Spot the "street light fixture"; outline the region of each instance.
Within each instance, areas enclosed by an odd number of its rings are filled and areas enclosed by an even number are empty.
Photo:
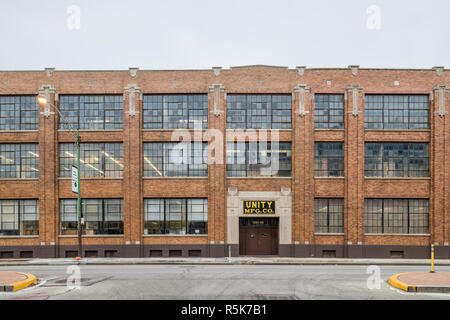
[[[74,129],[72,125],[67,121],[58,108],[48,101],[47,97],[43,95],[39,95],[37,98],[38,103],[41,105],[45,105],[49,104],[51,106],[57,111],[60,118],[69,129],[72,135],[75,139],[76,148],[77,152],[77,218],[78,224],[77,222],[78,240],[78,259],[82,259],[82,235],[81,212],[81,198],[80,175],[80,138],[78,129]]]

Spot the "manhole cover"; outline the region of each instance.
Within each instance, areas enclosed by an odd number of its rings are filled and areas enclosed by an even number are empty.
[[[67,277],[60,277],[62,278],[51,279],[46,281],[42,286],[46,287],[59,286],[65,286],[68,284],[71,286],[75,285],[75,279],[71,278],[70,277],[69,283],[67,283],[68,279]],[[91,277],[89,278],[80,278],[79,282],[80,286],[89,286],[96,283],[103,281],[110,278],[111,277]]]

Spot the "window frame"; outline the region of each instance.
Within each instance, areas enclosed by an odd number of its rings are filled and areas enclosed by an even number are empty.
[[[388,235],[392,234],[407,235],[426,235],[430,234],[430,214],[429,199],[425,198],[364,198],[364,234]],[[406,204],[401,207],[406,208],[406,212],[403,213],[399,212],[386,212],[385,209],[386,205],[385,204],[386,201],[391,201],[395,203],[395,201],[402,202]],[[422,214],[421,221],[427,224],[419,226],[415,225],[411,226],[412,217],[411,216],[416,214]],[[394,217],[397,215],[403,214],[401,226],[395,224],[386,226],[385,223],[389,217],[385,217],[391,214],[392,218],[388,221],[396,222],[400,221]],[[404,228],[407,232],[385,232],[385,228]],[[416,206],[418,207],[411,206],[411,202],[416,201],[423,202],[427,206]],[[369,208],[374,208],[382,211],[379,213],[368,213]],[[423,232],[411,232],[411,228],[422,229]],[[414,210],[425,210],[428,212],[417,213],[411,212]],[[380,215],[380,217],[376,216],[369,219],[369,215]],[[372,205],[368,202],[374,202],[375,206]],[[376,221],[375,226],[372,221]],[[406,221],[406,226],[402,223]]]
[[[430,156],[429,143],[425,142],[364,142],[364,178],[423,178],[425,179],[430,177]],[[401,145],[407,145],[407,156],[398,155],[394,156],[385,155],[386,146],[391,146],[398,145],[397,151]],[[389,167],[392,163],[395,164],[395,162],[390,162],[391,159],[401,160],[403,164],[403,170],[391,170]],[[411,168],[411,162],[416,160],[423,160],[426,164],[426,169],[420,170],[416,168]],[[416,150],[414,146],[418,146],[421,145],[426,149],[426,157],[412,155],[410,154]],[[367,148],[371,146],[375,147],[379,144],[380,155],[376,156],[368,156],[367,153],[371,151]],[[381,169],[366,169],[369,163],[373,165],[379,166],[381,161]],[[403,175],[389,175],[390,172],[403,172]],[[426,175],[416,175],[421,172],[426,172]],[[375,173],[375,175],[368,175],[368,173]],[[386,170],[384,166],[388,166]],[[417,173],[414,175],[411,173]]]
[[[35,236],[39,236],[39,199],[0,199],[0,237],[20,237]],[[3,202],[5,201],[12,202],[13,206],[13,226],[18,228],[10,229],[3,229],[4,223],[9,223],[3,221],[3,207],[4,209]],[[25,207],[33,207],[35,210],[35,212],[31,214],[34,216],[35,220],[27,220],[24,216],[30,214],[26,212]],[[29,229],[25,229],[24,223],[28,221],[33,221],[33,227],[31,227],[31,234],[26,234]],[[26,202],[30,202],[33,201],[33,205],[26,205]],[[14,232],[6,232],[11,230]]]
[[[123,130],[123,96],[118,94],[106,94],[104,95],[98,94],[76,95],[70,94],[59,96],[59,110],[66,120],[76,119],[76,123],[72,121],[68,121],[73,128],[76,129],[86,131],[100,131]],[[99,115],[97,119],[102,120],[102,128],[80,128],[81,123],[80,120],[83,116],[84,118],[88,117],[85,112],[91,110],[90,108],[86,108],[86,105],[96,105]],[[113,128],[106,128],[107,123],[105,119],[112,119],[106,116],[107,112],[117,110],[120,115],[120,121],[113,122]],[[62,119],[58,116],[58,130],[70,130]],[[74,104],[74,109],[73,111],[69,109],[70,104]],[[122,106],[118,108],[111,107],[119,103]],[[71,116],[70,112],[76,113],[76,116]],[[97,101],[91,101],[89,100],[97,98]],[[80,108],[83,103],[84,109]],[[70,101],[72,98],[75,101]],[[112,99],[113,97],[113,101],[109,101]],[[67,98],[69,101],[65,101]],[[115,98],[118,101],[114,101]],[[115,117],[111,118],[115,120]]]
[[[314,144],[314,178],[341,178],[345,177],[345,165],[344,142],[335,142],[316,141]],[[339,160],[339,170],[330,169],[330,160]],[[342,150],[342,155],[330,155],[331,151],[339,148],[332,148],[333,146],[337,146],[339,145],[341,146],[340,150]],[[325,145],[328,147],[326,148],[327,154],[325,155],[318,155],[319,150],[318,147],[320,145]],[[316,169],[321,162],[318,160],[326,160],[327,170]],[[325,175],[318,175],[318,173],[322,173],[324,172],[328,173]],[[330,172],[336,172],[336,175],[330,175]]]
[[[345,130],[345,119],[344,115],[345,115],[344,95],[342,94],[315,93],[314,98],[314,130]],[[330,117],[337,117],[336,115],[332,115],[329,113],[333,110],[338,110],[342,111],[341,122],[330,121]],[[322,111],[326,111],[327,122],[320,121],[316,121],[316,117],[324,117],[324,115],[317,115],[315,111]],[[321,101],[321,103],[326,103],[327,107],[325,108],[317,108],[317,103],[318,97],[327,97],[326,101]],[[331,107],[331,103],[342,103],[342,108]],[[329,126],[332,124],[339,124],[339,127],[335,128]],[[340,98],[339,101],[331,101],[332,96],[334,98]],[[322,127],[316,126],[319,124],[326,124],[326,127]]]
[[[430,102],[428,95],[422,94],[364,94],[364,104],[365,102],[364,111],[364,129],[367,130],[430,130]],[[396,111],[400,112],[401,109],[395,109],[395,106],[399,106],[402,102],[396,101],[389,101],[389,99],[399,99],[402,97],[407,99],[407,103],[406,101],[407,108],[402,110],[408,112],[406,117],[400,116],[404,119],[409,119],[405,128],[399,128],[389,127],[385,124],[391,124],[391,126],[402,123],[405,124],[405,122],[386,122],[385,117],[392,117],[391,113]],[[427,111],[427,122],[411,122],[411,113],[415,111]],[[369,122],[367,121],[371,116],[367,113],[371,111],[378,111],[382,114],[374,117],[381,117],[381,122],[373,121]],[[414,104],[426,103],[426,109],[419,109],[413,108]],[[381,102],[373,102],[367,100],[376,97],[381,98]],[[426,124],[426,127],[412,128],[411,124],[415,125]],[[419,99],[422,97],[425,98],[427,102],[416,101],[412,98]],[[376,108],[369,108],[373,104],[381,104]],[[369,123],[374,126],[381,125],[381,127],[368,127]]]
[[[195,129],[195,123],[190,121],[192,117],[196,118],[195,111],[201,110],[202,116],[198,116],[202,118],[202,122],[201,129],[208,129],[208,93],[193,93],[191,94],[143,94],[143,105],[142,128],[144,130],[162,130],[191,129]],[[187,105],[182,107],[182,117],[186,116],[182,120],[186,122],[186,126],[171,126],[169,125],[177,122],[164,121],[169,117],[177,116],[175,115],[170,115],[169,110],[174,110],[169,108],[169,105],[174,104],[185,104]],[[148,121],[147,118],[152,118],[154,117],[161,117],[161,121]],[[196,104],[203,104],[202,108],[195,108]],[[150,111],[158,113],[155,115],[147,115]],[[159,105],[156,107],[149,107],[150,103],[152,105]],[[181,100],[174,101],[177,98]]]
[[[345,214],[344,198],[314,198],[314,234],[344,234]],[[317,219],[317,215],[320,213],[315,210],[321,201],[326,201],[326,206],[327,210],[326,215],[327,215],[326,220],[326,225],[321,225],[315,222],[323,221],[321,219]],[[341,214],[340,225],[336,226],[336,225],[331,226],[330,221],[331,221],[330,216],[334,214]],[[330,211],[330,201],[339,201],[338,206],[342,208],[341,212]],[[341,228],[337,231],[330,231],[331,227],[336,228]],[[322,230],[318,231],[317,228],[325,228],[328,230],[324,231]],[[333,220],[338,221],[337,218]]]
[[[93,235],[98,236],[124,236],[124,209],[123,198],[83,198],[81,201],[81,216],[85,218],[85,227],[82,228],[83,232],[82,235],[85,236]],[[77,199],[67,198],[59,199],[59,236],[75,236],[77,232]],[[112,202],[114,201],[118,201],[121,209],[120,215],[121,221],[111,220],[114,223],[119,223],[119,230],[121,229],[122,233],[113,233],[105,232],[105,230],[113,230],[113,228],[106,227],[108,220],[104,219],[108,214],[106,208],[109,206],[108,202]],[[94,200],[99,208],[97,214],[100,219],[98,221],[88,220],[87,211],[87,206],[95,204]],[[62,209],[68,207],[74,207],[74,212],[69,213],[75,216],[75,219],[66,220],[65,210]],[[93,225],[96,221],[99,227],[95,228],[87,229],[87,227],[92,221]],[[63,222],[71,223],[74,226],[63,228]]]
[[[39,130],[39,107],[37,101],[37,96],[33,95],[0,95],[0,131],[34,131]],[[14,114],[14,119],[18,119],[18,123],[14,121],[14,128],[7,128],[6,120],[5,121],[5,128],[3,128],[2,119],[7,119],[10,117],[6,116],[2,116],[2,109],[5,113],[10,111],[3,106],[12,106]],[[27,117],[25,116],[27,112],[35,113],[35,117]],[[23,121],[26,119],[34,119],[35,121],[31,122],[27,121]],[[14,101],[3,102],[4,99],[7,100],[9,99]],[[32,128],[26,128],[26,126],[30,126]],[[34,109],[30,107],[34,105]],[[15,127],[16,123],[19,127]],[[19,101],[15,101],[16,98]]]
[[[143,205],[143,232],[144,236],[159,236],[163,235],[172,236],[208,236],[208,222],[209,218],[208,207],[208,198],[144,198]],[[202,201],[203,210],[202,212],[204,220],[192,220],[192,201]],[[170,217],[171,212],[168,212],[168,206],[171,206],[170,202],[173,202],[180,201],[181,211],[180,210],[181,217],[177,220],[171,220]],[[159,209],[158,213],[160,220],[155,220],[147,219],[149,214],[154,212],[147,211],[149,208],[149,203],[150,201],[158,202]],[[205,232],[191,232],[191,226],[194,221],[201,221],[204,225]],[[157,223],[159,226],[160,233],[148,233],[149,227],[146,227],[148,223]],[[175,221],[181,223],[180,233],[172,233],[169,231],[175,229],[170,226],[170,221]],[[191,220],[189,219],[189,215],[191,215]],[[162,208],[163,212],[160,212]],[[173,212],[174,214],[178,212]]]
[[[39,179],[39,143],[0,143],[0,158],[3,158],[6,161],[10,161],[12,164],[2,164],[0,159],[0,179]],[[2,176],[2,172],[9,173],[15,172],[14,176],[9,177],[5,176]],[[9,158],[1,153],[14,153],[13,159]],[[25,168],[27,162],[30,162],[30,170],[26,171]],[[14,168],[15,166],[15,170],[2,170],[2,168]],[[30,156],[26,157],[25,154],[30,154],[35,157],[33,158]],[[2,150],[4,149],[8,149],[9,146],[13,150]],[[33,163],[36,167],[32,167]],[[25,160],[29,159],[29,161]]]
[[[227,105],[226,129],[234,130],[239,129],[286,130],[292,130],[292,94],[244,94],[227,94]],[[249,123],[248,119],[256,116],[254,115],[248,114],[258,109],[251,106],[258,103],[266,103],[266,113],[265,118],[270,119],[270,123],[261,121]],[[289,121],[282,121],[274,122],[273,118],[278,115],[274,114],[274,111],[279,111],[282,110],[289,110]],[[231,116],[229,111],[244,111],[244,122],[237,122],[229,121]],[[236,105],[235,108],[231,107],[233,103],[242,103],[242,106],[239,110]],[[274,98],[288,98],[288,101],[274,101]],[[289,108],[283,108],[279,106],[282,106],[287,103],[289,104]],[[255,126],[255,124],[266,124],[267,127],[261,126]],[[282,127],[274,127],[274,124],[277,124]],[[256,115],[258,118],[264,115]],[[278,108],[273,107],[278,105]],[[268,113],[270,108],[270,115]],[[284,124],[287,127],[283,127]],[[249,124],[254,124],[250,126]]]

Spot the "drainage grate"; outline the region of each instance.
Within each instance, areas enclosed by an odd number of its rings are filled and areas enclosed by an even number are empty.
[[[60,277],[62,278],[57,278],[48,280],[41,286],[45,287],[64,286],[68,285],[67,284],[67,278],[65,277]],[[94,284],[105,280],[110,278],[112,277],[92,277],[90,278],[81,278],[80,281],[80,286],[89,286]],[[75,285],[74,281],[71,278],[69,285]]]
[[[252,296],[252,299],[259,300],[300,300],[296,295],[288,294],[256,294]]]

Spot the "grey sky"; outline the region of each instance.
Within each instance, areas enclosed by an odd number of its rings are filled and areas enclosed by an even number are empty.
[[[134,66],[144,69],[202,69],[217,66],[225,67],[254,64],[265,64],[292,67],[303,65],[310,67],[346,67],[354,63],[363,67],[409,68],[429,68],[442,65],[450,69],[450,0],[415,1],[411,0],[354,0],[316,1],[286,0],[271,1],[263,0],[126,0],[122,1],[90,0],[0,0],[0,37],[2,41],[0,52],[0,70],[40,70],[46,67],[55,67],[60,70],[75,69],[127,69]],[[72,31],[67,26],[67,7],[77,5],[81,10],[81,29]],[[370,5],[377,5],[381,10],[381,29],[369,30],[366,25],[369,14],[365,12]]]

